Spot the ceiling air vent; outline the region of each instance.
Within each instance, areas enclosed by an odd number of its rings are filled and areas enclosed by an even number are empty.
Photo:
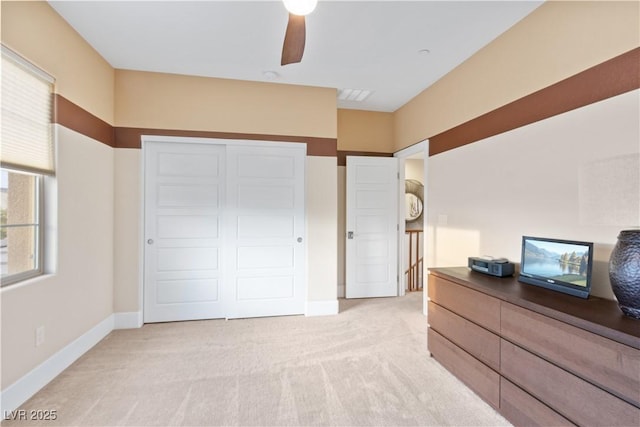
[[[364,101],[373,91],[361,89],[341,89],[338,93],[338,99],[340,100],[360,102]]]

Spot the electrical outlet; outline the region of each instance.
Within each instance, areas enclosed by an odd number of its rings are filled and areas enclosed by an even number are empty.
[[[44,326],[40,326],[36,328],[35,333],[35,346],[37,347],[43,344],[45,340],[45,330]]]

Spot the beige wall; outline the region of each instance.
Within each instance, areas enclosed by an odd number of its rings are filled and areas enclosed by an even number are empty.
[[[141,228],[142,214],[142,179],[141,174],[142,150],[136,149],[114,149],[114,186],[115,190],[114,211],[114,236],[116,244],[114,256],[114,312],[138,312],[141,306],[140,295],[140,283],[142,263],[141,252],[142,232]]]
[[[1,42],[56,78],[55,91],[111,125],[114,121],[114,69],[86,42],[44,1],[1,1]]]
[[[336,93],[335,89],[185,76],[180,75],[117,70],[115,90],[116,108],[116,125],[122,127],[135,127],[284,135],[294,135],[333,138],[337,138],[336,111]]]
[[[53,273],[2,289],[1,294],[2,379],[0,386],[4,389],[113,313],[113,196],[113,150],[107,146],[62,127],[58,127],[57,140],[57,212],[48,212],[58,220],[46,233],[57,235],[57,265]],[[45,343],[35,348],[35,329],[40,326],[45,326]]]
[[[392,153],[395,147],[393,143],[394,133],[393,123],[394,117],[392,113],[379,112],[356,110],[338,109],[337,117],[338,139],[338,150],[345,151],[353,151]]]
[[[307,249],[307,259],[308,301],[335,301],[337,297],[337,259],[336,254],[338,229],[336,212],[338,200],[337,187],[336,157],[326,157],[308,156],[306,166],[307,177],[306,188],[306,218],[308,244]]]
[[[413,179],[418,181],[424,185],[424,159],[405,159],[405,179]]]
[[[114,225],[113,151],[110,147],[62,127],[57,127],[57,170],[55,182],[47,181],[47,218],[46,245],[55,247],[45,253],[48,274],[1,290],[2,326],[2,368],[1,389],[5,388],[113,313],[113,229]],[[55,91],[107,122],[113,123],[113,69],[44,2],[2,2],[2,43],[52,75],[56,80]],[[40,326],[45,328],[45,343],[35,348],[35,329]]]
[[[640,90],[619,96],[453,150],[429,158],[428,173],[428,267],[466,265],[468,256],[492,255],[520,262],[521,236],[526,235],[595,242],[593,295],[613,299],[608,278],[608,260],[619,230],[640,226]]]
[[[599,1],[583,2],[550,1],[545,3],[476,54],[395,112],[395,149],[398,150],[428,138],[580,72],[639,46],[640,42],[639,31],[640,2]]]

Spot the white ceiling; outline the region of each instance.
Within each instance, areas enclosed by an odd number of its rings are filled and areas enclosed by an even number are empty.
[[[301,63],[280,66],[280,57],[288,15],[281,1],[86,1],[49,1],[55,10],[115,68],[313,86],[372,90],[372,94],[363,102],[339,101],[338,107],[387,112],[394,111],[460,64],[540,5],[542,1],[341,1],[320,0],[315,11],[306,18],[307,34],[305,53]],[[279,76],[269,81],[264,71],[275,71]],[[418,54],[420,49],[429,49],[429,54]]]

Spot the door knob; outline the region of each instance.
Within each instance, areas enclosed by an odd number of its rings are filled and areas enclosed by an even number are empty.
[[[354,237],[354,232],[352,231],[348,231],[347,234],[347,238],[349,239],[353,239]]]
[[[298,243],[301,243],[303,241],[302,237],[298,237],[297,240]]]
[[[149,239],[148,238],[147,243],[150,245],[154,244],[154,240],[153,239]]]

